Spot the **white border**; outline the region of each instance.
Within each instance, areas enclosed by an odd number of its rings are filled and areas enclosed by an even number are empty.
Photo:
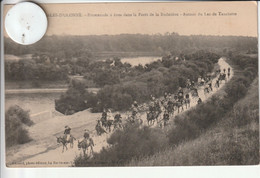
[[[1,94],[1,129],[1,178],[46,178],[57,177],[66,178],[93,177],[102,178],[100,177],[111,178],[123,177],[126,178],[144,177],[155,178],[168,177],[209,178],[260,178],[260,165],[254,166],[204,166],[160,167],[131,167],[109,168],[40,168],[7,168],[5,165],[5,154],[4,122],[4,74],[3,33],[3,18],[1,13],[1,63],[0,62],[1,71],[1,86],[0,90]],[[86,3],[109,2],[163,2],[161,1],[140,1],[136,0],[130,1],[118,1],[114,0],[108,1],[104,1],[98,0],[94,1],[78,0],[74,1],[70,0],[35,0],[31,2],[39,3]],[[26,0],[4,0],[1,4],[1,12],[3,11],[3,4],[12,4],[25,1]],[[259,15],[258,13],[258,35],[259,33]],[[258,52],[260,49],[259,44],[258,46]],[[258,12],[260,9],[258,5]],[[260,69],[260,63],[258,63],[259,67]]]

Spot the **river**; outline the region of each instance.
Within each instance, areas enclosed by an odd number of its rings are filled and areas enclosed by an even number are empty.
[[[160,60],[163,58],[159,57],[130,57],[128,58],[122,58],[121,61],[122,63],[126,63],[126,62],[132,65],[133,66],[138,66],[139,64],[145,66],[143,65],[148,64],[158,60]]]
[[[29,110],[31,115],[33,115],[47,111],[51,112],[52,111],[54,110],[55,106],[55,99],[58,99],[62,93],[63,93],[67,90],[63,88],[64,89],[30,89],[6,90],[5,101],[5,110],[7,110],[10,106],[15,105],[17,105],[26,110]],[[131,64],[133,66],[135,66],[139,64],[144,65],[160,59],[160,57],[138,57],[134,58],[123,58],[122,61],[123,63],[127,62]],[[97,92],[97,90],[95,89],[88,89],[93,92]]]

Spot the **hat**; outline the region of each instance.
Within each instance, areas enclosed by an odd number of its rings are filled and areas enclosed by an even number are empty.
[[[66,128],[68,128],[67,124],[65,127]]]

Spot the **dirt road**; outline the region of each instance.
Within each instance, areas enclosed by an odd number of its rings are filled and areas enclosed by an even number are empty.
[[[53,167],[66,167],[71,166],[73,162],[75,157],[83,153],[77,149],[77,143],[78,139],[74,144],[74,147],[67,150],[62,153],[62,146],[57,144],[55,136],[63,136],[64,125],[68,125],[72,128],[72,132],[73,136],[80,140],[83,138],[84,129],[88,129],[90,132],[95,144],[94,148],[94,152],[99,152],[102,148],[107,146],[106,140],[109,136],[107,133],[101,136],[97,136],[94,130],[97,119],[99,119],[102,113],[92,113],[86,109],[85,111],[79,112],[69,116],[56,116],[56,117],[47,119],[29,128],[29,132],[34,141],[23,145],[20,145],[7,151],[7,165],[14,167],[46,167],[44,166]],[[200,98],[204,101],[210,98],[214,94],[218,92],[225,84],[226,82],[223,81],[218,89],[214,88],[213,87],[213,91],[205,95],[204,92],[203,87],[199,87],[198,91]],[[233,71],[231,67],[223,58],[220,58],[218,62],[221,70],[231,68],[231,74],[228,80],[230,80],[233,76]],[[186,110],[196,106],[197,102],[197,98],[191,98],[191,107],[187,109],[183,108]],[[141,116],[144,121],[144,124],[147,124],[145,117],[145,113]],[[215,84],[217,78],[214,78],[212,83]]]

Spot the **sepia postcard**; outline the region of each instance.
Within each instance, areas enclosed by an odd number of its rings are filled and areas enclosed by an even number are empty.
[[[153,2],[103,3],[39,4],[47,15],[48,23],[47,32],[41,40],[31,45],[21,45],[14,42],[4,31],[5,127],[5,154],[6,166],[12,168],[57,167],[123,167],[152,166],[176,166],[259,165],[259,111],[257,2],[231,2]],[[14,5],[4,5],[4,18],[8,11]]]

